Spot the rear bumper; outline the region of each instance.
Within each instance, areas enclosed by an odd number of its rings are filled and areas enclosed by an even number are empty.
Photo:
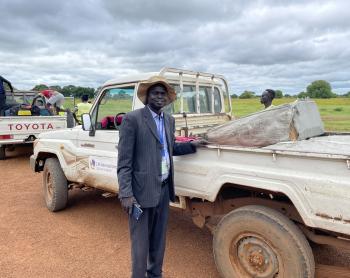
[[[20,144],[31,143],[33,142],[28,142],[22,139],[10,139],[8,140],[0,140],[0,145],[7,145]]]
[[[9,135],[13,137],[10,139],[0,139],[0,145],[5,145],[22,144],[33,143],[33,142],[39,135],[39,133],[34,133],[36,134],[24,135],[13,135],[9,134]],[[3,136],[5,135],[6,136],[8,134],[0,134]],[[2,133],[4,133],[3,131]]]

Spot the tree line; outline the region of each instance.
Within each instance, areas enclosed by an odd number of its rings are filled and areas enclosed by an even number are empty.
[[[280,89],[275,90],[276,94],[276,98],[290,97],[307,98],[325,98],[346,97],[350,97],[350,92],[343,95],[338,95],[333,92],[330,83],[324,80],[316,80],[307,86],[306,90],[299,93],[294,96],[288,94],[284,94]],[[69,96],[80,97],[86,93],[89,97],[89,98],[93,98],[96,91],[94,88],[69,85],[61,87],[62,86],[48,86],[44,84],[40,84],[35,86],[32,90],[37,91],[48,89],[56,90],[61,93],[65,96]],[[252,91],[247,90],[240,94],[231,94],[231,97],[234,98],[246,99],[260,97],[256,93]]]
[[[95,90],[94,88],[69,85],[61,87],[62,86],[48,86],[44,84],[40,84],[35,86],[32,90],[36,91],[40,91],[48,89],[51,89],[57,91],[61,93],[65,96],[67,97],[72,96],[78,98],[85,94],[89,96],[89,98],[94,98]]]
[[[325,98],[346,97],[350,97],[350,91],[347,93],[343,95],[338,95],[333,92],[330,83],[324,80],[316,80],[307,86],[306,91],[303,91],[299,93],[294,96],[288,95],[290,94],[285,94],[280,90],[275,90],[276,94],[276,98],[289,97],[308,98],[306,97],[313,98]],[[256,92],[246,90],[242,93],[240,95],[236,94],[232,94],[231,97],[234,98],[247,99],[251,98],[260,97],[254,93]]]

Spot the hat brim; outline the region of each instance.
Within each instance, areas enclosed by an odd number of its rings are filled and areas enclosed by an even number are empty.
[[[166,81],[160,80],[154,80],[156,81],[148,82],[148,81],[140,83],[138,88],[137,95],[138,97],[145,106],[147,103],[147,93],[149,88],[154,85],[159,84],[163,85],[166,88],[168,96],[168,100],[166,106],[176,100],[176,93],[173,87],[169,85]]]

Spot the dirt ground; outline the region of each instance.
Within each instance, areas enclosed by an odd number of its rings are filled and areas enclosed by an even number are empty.
[[[29,155],[31,151],[31,147],[20,147],[14,152],[9,153],[10,157],[4,161],[0,161],[0,260],[0,277],[130,277],[130,262],[129,253],[130,245],[128,233],[127,217],[122,211],[116,198],[104,198],[99,191],[84,192],[80,190],[70,191],[68,208],[58,213],[51,213],[46,209],[42,195],[41,174],[33,174],[29,167]],[[213,258],[211,249],[212,237],[209,231],[196,228],[188,217],[181,212],[172,211],[168,228],[167,249],[165,257],[164,272],[164,278],[179,277],[219,277]],[[330,247],[312,245],[317,263],[350,267],[350,251],[340,250]]]

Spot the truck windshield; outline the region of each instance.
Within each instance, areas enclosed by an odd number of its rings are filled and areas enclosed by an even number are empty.
[[[96,129],[109,129],[114,128],[112,119],[119,113],[126,113],[132,110],[132,106],[134,93],[134,86],[126,86],[128,87],[112,88],[106,89],[103,94],[103,96],[100,100],[98,105],[92,115],[93,121],[97,113],[97,120]],[[110,126],[108,124],[111,122]]]

